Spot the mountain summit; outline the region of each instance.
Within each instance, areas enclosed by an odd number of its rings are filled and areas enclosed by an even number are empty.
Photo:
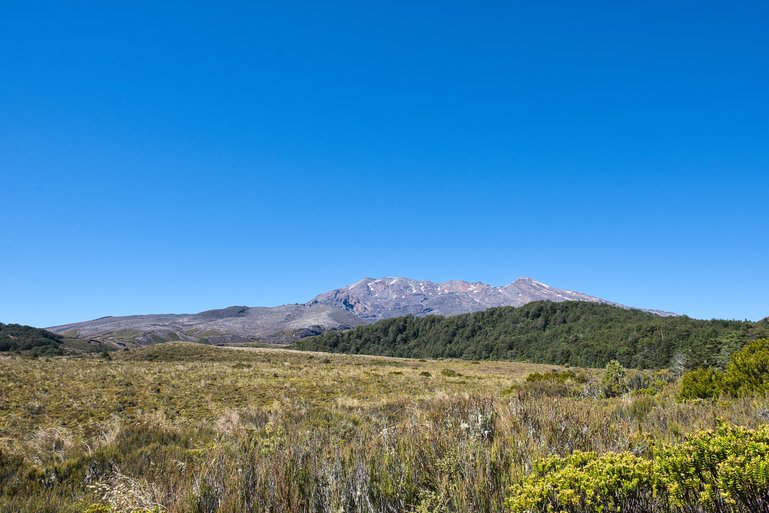
[[[581,293],[553,288],[543,283],[527,277],[522,277],[507,285],[499,287],[479,282],[470,282],[455,280],[440,283],[399,277],[388,277],[376,279],[367,277],[353,284],[318,295],[307,304],[318,304],[342,307],[364,320],[371,322],[386,318],[408,315],[453,315],[478,311],[497,306],[521,306],[527,303],[540,300],[559,301],[582,301],[609,304],[615,304],[608,301]]]
[[[307,303],[269,307],[253,307],[237,306],[191,314],[162,314],[109,317],[48,328],[51,332],[90,339],[120,347],[172,340],[185,340],[218,343],[264,342],[269,343],[289,343],[301,338],[329,331],[342,330],[388,318],[410,315],[420,316],[433,314],[446,316],[474,312],[501,306],[520,306],[535,301],[579,301],[608,304],[624,308],[628,307],[578,292],[558,289],[527,277],[522,277],[507,285],[498,287],[479,282],[455,280],[440,283],[399,277],[371,278],[367,277],[350,285],[320,294]],[[671,315],[664,312],[650,311],[662,315]]]

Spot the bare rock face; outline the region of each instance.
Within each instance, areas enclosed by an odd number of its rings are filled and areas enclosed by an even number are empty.
[[[521,306],[527,303],[540,300],[559,301],[584,301],[600,303],[613,304],[605,300],[577,292],[556,289],[527,277],[523,277],[505,286],[497,287],[480,282],[470,282],[455,280],[439,283],[394,277],[380,279],[366,278],[348,286],[321,294],[307,304],[325,304],[343,307],[362,319],[370,321],[406,315],[424,315],[428,314],[453,315],[478,311],[492,307],[505,306]]]
[[[106,317],[89,321],[47,328],[53,332],[91,339],[121,347],[172,340],[202,341],[211,343],[232,344],[249,342],[290,343],[297,339],[333,330],[342,330],[388,318],[410,315],[454,315],[479,311],[492,307],[507,306],[517,307],[533,301],[583,301],[623,306],[578,292],[557,289],[527,277],[522,277],[507,285],[498,287],[483,283],[454,280],[441,283],[397,277],[378,278],[366,278],[345,287],[320,294],[307,303],[272,307],[255,307],[237,306],[191,314],[171,314]],[[650,311],[660,315],[671,315],[665,312]]]

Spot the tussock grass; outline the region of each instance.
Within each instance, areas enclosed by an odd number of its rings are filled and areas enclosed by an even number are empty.
[[[715,427],[719,418],[750,427],[760,425],[769,406],[767,398],[678,403],[672,384],[653,394],[628,394],[610,399],[596,398],[601,371],[579,370],[580,381],[556,380],[557,389],[545,389],[541,380],[526,383],[527,375],[566,371],[558,366],[504,362],[421,360],[322,354],[270,349],[232,349],[181,343],[170,343],[114,354],[111,361],[97,357],[39,359],[0,357],[0,511],[31,512],[80,512],[97,506],[105,511],[159,510],[171,512],[312,511],[479,512],[501,511],[512,484],[520,482],[544,455],[567,455],[573,451],[626,451],[643,456],[655,441],[676,442],[695,429]]]

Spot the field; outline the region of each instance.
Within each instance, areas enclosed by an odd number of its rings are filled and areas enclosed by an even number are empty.
[[[624,451],[644,456],[658,443],[679,441],[696,429],[712,429],[724,421],[752,428],[767,423],[769,401],[766,397],[682,402],[676,400],[676,377],[666,372],[637,372],[627,377],[635,390],[612,398],[602,398],[598,392],[602,371],[508,362],[400,359],[302,352],[273,349],[233,349],[181,343],[171,343],[102,356],[46,358],[0,357],[0,512],[131,512],[137,510],[177,512],[305,511],[458,512],[502,511],[511,486],[525,478],[539,460],[550,454],[566,455],[575,450]],[[572,376],[564,380],[525,380],[530,374],[555,375]]]

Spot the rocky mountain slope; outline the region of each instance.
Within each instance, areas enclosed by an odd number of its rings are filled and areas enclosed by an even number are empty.
[[[254,307],[236,306],[193,314],[170,314],[105,317],[89,321],[63,325],[48,328],[51,332],[87,339],[94,339],[120,348],[137,344],[142,345],[171,340],[200,341],[218,344],[232,344],[248,342],[289,343],[306,336],[316,335],[330,330],[349,329],[365,322],[344,309],[328,305],[302,305],[298,304],[273,307]]]
[[[301,338],[329,331],[342,330],[388,318],[410,315],[454,315],[479,311],[498,306],[521,306],[533,301],[580,301],[621,306],[606,300],[581,293],[554,288],[525,276],[505,286],[497,287],[479,282],[451,281],[440,283],[396,277],[379,278],[366,278],[345,287],[320,294],[307,303],[272,307],[252,307],[238,306],[192,314],[164,314],[109,317],[47,328],[55,333],[95,340],[119,347],[137,344],[141,345],[170,340],[206,341],[212,343],[241,343],[246,342],[289,343]]]
[[[545,284],[527,277],[522,277],[507,285],[498,287],[479,282],[469,282],[456,280],[439,283],[396,277],[378,279],[366,278],[348,286],[318,295],[309,304],[325,304],[345,308],[363,320],[370,321],[407,315],[424,315],[428,314],[451,315],[480,311],[491,307],[506,306],[521,306],[530,302],[542,300],[557,301],[582,301],[607,304],[616,304],[606,300],[581,293],[553,288]]]

